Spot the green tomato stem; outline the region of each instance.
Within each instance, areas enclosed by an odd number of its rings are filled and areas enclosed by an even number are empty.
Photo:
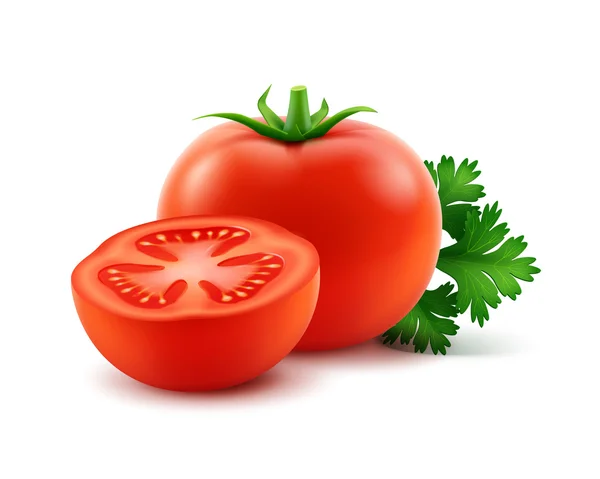
[[[307,132],[312,128],[308,99],[307,90],[305,86],[296,86],[291,89],[288,113],[283,130],[288,133],[292,137],[298,137],[299,140],[302,139],[302,135]]]
[[[310,114],[307,91],[306,86],[296,86],[291,89],[288,113],[285,122],[267,106],[266,100],[271,87],[269,87],[258,100],[258,108],[265,120],[266,124],[249,117],[234,113],[218,113],[201,116],[193,119],[209,117],[220,117],[241,123],[261,135],[278,141],[293,142],[305,141],[323,136],[337,124],[349,116],[359,112],[377,112],[370,107],[359,106],[346,109],[325,120],[329,109],[327,102],[323,99],[320,110],[314,114]]]

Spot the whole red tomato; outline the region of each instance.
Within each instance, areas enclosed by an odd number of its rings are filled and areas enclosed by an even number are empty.
[[[409,146],[389,132],[367,123],[342,119],[359,111],[375,111],[365,107],[352,108],[326,119],[327,107],[325,100],[321,110],[310,117],[305,87],[294,87],[291,93],[290,109],[286,118],[278,117],[265,105],[266,91],[258,104],[266,122],[234,114],[207,115],[236,120],[213,128],[200,135],[183,153],[172,168],[163,187],[158,209],[158,218],[204,214],[253,216],[278,224],[313,243],[320,255],[321,285],[317,307],[310,325],[296,348],[300,350],[324,350],[354,345],[379,335],[403,318],[415,305],[427,287],[435,268],[441,240],[441,209],[435,186],[423,162]]]

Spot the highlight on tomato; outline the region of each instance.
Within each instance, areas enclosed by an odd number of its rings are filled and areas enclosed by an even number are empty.
[[[262,220],[236,216],[190,216],[142,224],[118,233],[104,242],[75,268],[72,274],[72,292],[78,315],[91,341],[107,360],[124,373],[141,382],[164,389],[191,391],[219,389],[240,384],[256,377],[274,366],[292,350],[307,328],[317,303],[320,274],[318,253],[312,244],[279,226]]]
[[[269,88],[259,99],[258,106],[263,118],[251,118],[230,112],[207,115],[233,120],[207,130],[188,146],[173,166],[163,186],[158,207],[158,219],[196,214],[236,214],[261,218],[280,225],[311,242],[319,252],[321,269],[321,287],[317,306],[311,323],[296,349],[303,350],[324,350],[354,345],[378,336],[402,319],[415,306],[427,287],[434,271],[441,243],[441,209],[435,186],[428,171],[419,157],[406,143],[388,131],[368,123],[345,119],[354,113],[375,111],[367,107],[349,108],[328,118],[328,105],[324,99],[318,112],[310,115],[306,87],[292,87],[287,117],[277,115],[265,104]]]

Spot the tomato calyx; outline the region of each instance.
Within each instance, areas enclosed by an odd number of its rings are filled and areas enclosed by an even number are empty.
[[[270,85],[258,101],[258,108],[266,123],[266,124],[252,118],[236,113],[217,113],[200,116],[193,120],[209,117],[217,117],[232,120],[244,125],[263,136],[286,142],[300,142],[324,136],[329,130],[346,118],[359,112],[377,112],[373,109],[365,106],[359,106],[346,109],[323,121],[326,117],[329,111],[328,103],[323,99],[321,107],[317,112],[311,115],[309,108],[307,90],[305,86],[296,86],[291,88],[288,112],[285,122],[267,106],[266,100],[271,87]]]

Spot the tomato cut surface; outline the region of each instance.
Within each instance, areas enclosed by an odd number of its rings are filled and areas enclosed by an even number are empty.
[[[205,310],[211,308],[210,300],[219,303],[234,303],[251,299],[262,289],[279,275],[284,265],[283,257],[273,253],[259,252],[219,260],[231,250],[249,240],[251,232],[240,228],[219,226],[212,228],[162,231],[145,236],[135,241],[136,248],[144,254],[161,261],[162,265],[146,264],[116,264],[105,267],[99,273],[99,280],[114,292],[117,297],[134,306],[151,309],[164,308],[176,302],[187,292],[190,298],[186,303],[193,306],[204,305]],[[206,295],[197,289],[199,285]]]
[[[169,389],[200,390],[228,387],[249,380],[275,365],[295,346],[308,326],[316,304],[319,287],[319,263],[317,251],[309,242],[272,223],[244,217],[191,216],[154,222],[131,228],[110,238],[75,268],[72,277],[72,290],[78,314],[92,342],[111,363],[130,376],[148,384]]]

